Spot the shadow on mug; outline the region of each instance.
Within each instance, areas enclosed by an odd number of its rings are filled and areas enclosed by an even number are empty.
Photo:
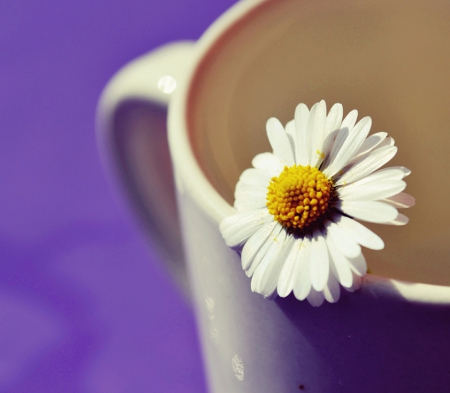
[[[436,337],[447,337],[450,324],[450,309],[449,305],[411,303],[406,301],[390,281],[383,284],[389,288],[373,297],[371,278],[367,279],[358,293],[343,292],[338,303],[322,305],[323,310],[318,310],[300,302],[292,295],[284,299],[278,298],[274,300],[298,331],[297,342],[291,342],[294,348],[305,348],[305,342],[312,347],[320,360],[320,378],[332,382],[328,391],[376,392],[418,391],[439,392],[444,381],[450,384],[450,369],[448,361],[448,346]],[[430,361],[434,365],[430,369]]]
[[[119,183],[123,192],[130,202],[136,217],[152,246],[158,252],[161,261],[185,296],[189,297],[189,292],[186,276],[186,267],[184,259],[181,232],[178,218],[172,167],[167,137],[167,108],[157,103],[153,103],[140,99],[125,100],[117,107],[114,115],[112,131],[108,139],[110,153],[112,157],[111,164],[119,178]]]

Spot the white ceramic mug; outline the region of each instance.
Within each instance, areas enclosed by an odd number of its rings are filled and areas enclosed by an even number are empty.
[[[102,95],[98,115],[99,139],[106,159],[119,175],[147,230],[161,248],[180,283],[185,282],[179,231],[177,226],[170,177],[170,164],[164,161],[164,135],[156,131],[165,127],[163,106],[171,99],[169,113],[169,138],[186,259],[211,393],[272,392],[358,393],[379,392],[447,392],[450,382],[450,262],[448,182],[450,105],[450,1],[415,0],[341,0],[249,0],[238,3],[214,23],[197,44],[184,42],[172,44],[130,63],[113,78]],[[372,131],[387,131],[397,140],[399,162],[413,170],[407,190],[417,198],[417,205],[409,213],[412,221],[405,227],[372,228],[387,242],[385,251],[365,252],[372,273],[364,277],[360,291],[343,294],[339,302],[315,308],[292,297],[268,300],[250,291],[250,282],[242,270],[239,255],[226,246],[219,231],[220,220],[232,213],[233,193],[238,177],[257,153],[270,150],[264,132],[266,119],[273,116],[288,121],[299,101],[310,105],[320,100],[343,103],[344,110],[359,109],[361,117],[369,114],[374,120]]]

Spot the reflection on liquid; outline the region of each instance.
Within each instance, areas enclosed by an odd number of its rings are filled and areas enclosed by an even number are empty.
[[[171,76],[162,76],[158,81],[158,89],[161,91],[166,94],[170,94],[176,89],[177,85],[176,80]]]
[[[244,367],[243,362],[239,355],[235,354],[232,360],[232,368],[234,373],[236,377],[239,381],[243,381],[244,379]]]

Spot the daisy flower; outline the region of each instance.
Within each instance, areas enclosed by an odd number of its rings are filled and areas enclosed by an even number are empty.
[[[276,118],[269,119],[266,126],[268,138],[274,153],[259,153],[252,161],[253,168],[245,170],[240,177],[235,190],[235,214],[224,219],[219,226],[227,245],[241,251],[242,268],[251,279],[251,290],[270,298],[276,296],[287,297],[292,291],[298,300],[307,299],[312,306],[319,306],[326,300],[332,303],[339,300],[341,286],[350,292],[358,289],[363,275],[367,273],[367,265],[360,246],[376,250],[384,248],[383,239],[357,221],[397,225],[405,225],[409,219],[396,209],[413,206],[414,198],[402,191],[407,187],[403,179],[411,173],[406,167],[380,168],[395,156],[397,151],[392,138],[382,131],[368,136],[372,122],[369,116],[356,123],[358,112],[354,109],[343,119],[343,106],[335,103],[327,115],[325,101],[320,101],[310,109],[302,103],[296,107],[294,119],[284,127]]]

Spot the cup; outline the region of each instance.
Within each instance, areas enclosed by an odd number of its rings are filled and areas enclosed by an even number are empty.
[[[445,392],[450,384],[450,320],[449,205],[450,183],[448,179],[450,132],[450,72],[450,2],[418,0],[315,0],[242,0],[218,19],[197,43],[183,42],[171,44],[141,57],[120,70],[104,90],[98,108],[98,138],[106,163],[118,175],[145,229],[164,255],[168,266],[195,307],[210,389],[213,393],[274,392],[354,393],[387,392]],[[405,227],[371,227],[386,241],[385,251],[364,252],[372,273],[363,277],[361,289],[354,293],[343,293],[338,303],[314,308],[291,297],[268,300],[250,290],[250,280],[242,271],[239,254],[227,247],[219,231],[220,220],[233,213],[233,190],[241,172],[250,166],[253,155],[270,150],[265,134],[265,123],[272,115],[287,123],[299,101],[310,105],[324,98],[329,105],[340,101],[347,112],[355,108],[373,118],[373,132],[384,130],[396,139],[400,151],[394,161],[412,169],[407,191],[415,196],[418,204],[408,212],[412,221]],[[170,163],[165,153],[165,106],[169,103],[169,139],[176,189],[172,189]],[[175,196],[178,204],[179,222],[176,216]]]

